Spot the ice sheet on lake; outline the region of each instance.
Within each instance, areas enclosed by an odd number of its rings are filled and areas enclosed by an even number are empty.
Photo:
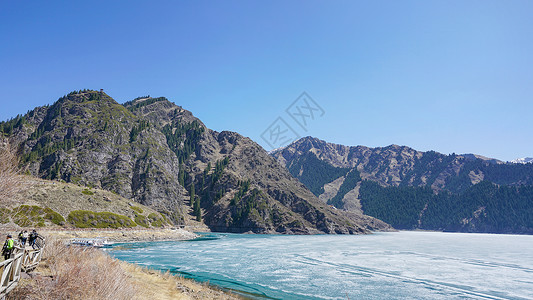
[[[533,299],[533,236],[444,233],[416,232],[382,233],[365,236],[331,235],[308,236],[242,235],[223,234],[220,239],[183,242],[165,242],[148,244],[143,248],[135,248],[110,252],[118,258],[184,274],[190,277],[265,297],[284,299],[492,299]]]

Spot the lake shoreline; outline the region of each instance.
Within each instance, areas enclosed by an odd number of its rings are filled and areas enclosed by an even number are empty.
[[[199,235],[183,229],[172,229],[168,228],[156,229],[94,229],[42,229],[39,233],[46,237],[53,237],[59,239],[68,240],[74,238],[104,238],[111,242],[123,243],[124,242],[138,242],[161,241],[173,241],[188,240],[197,238]]]
[[[74,229],[70,230],[56,229],[41,229],[37,232],[46,238],[45,254],[37,269],[25,276],[20,285],[14,293],[12,298],[8,297],[7,299],[17,299],[22,296],[29,296],[28,291],[34,289],[41,289],[43,285],[50,286],[56,284],[52,278],[60,278],[66,276],[58,273],[56,268],[51,266],[57,259],[68,259],[61,257],[65,251],[57,251],[64,248],[83,249],[76,247],[65,247],[71,238],[91,238],[104,237],[113,242],[120,243],[129,243],[159,241],[180,241],[194,239],[199,235],[182,229],[158,229],[124,230],[92,229],[84,230]],[[135,294],[132,299],[219,299],[229,300],[246,298],[234,294],[230,291],[222,290],[209,284],[175,275],[166,272],[144,267],[137,264],[124,261],[113,257],[104,251],[99,251],[95,248],[86,248],[100,259],[116,261],[116,268],[120,269],[119,272],[123,272],[128,281],[136,287]],[[78,265],[86,265],[99,269],[99,265],[95,265],[84,255],[80,255]],[[103,270],[97,270],[96,274],[102,274]],[[107,263],[105,269],[111,264]]]

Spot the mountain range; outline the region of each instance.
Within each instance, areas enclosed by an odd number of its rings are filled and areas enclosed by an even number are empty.
[[[237,133],[228,131],[217,132],[208,128],[190,112],[162,97],[145,96],[120,104],[102,91],[85,90],[72,92],[60,98],[53,104],[35,108],[27,113],[0,123],[0,142],[15,145],[19,151],[22,165],[31,176],[74,184],[85,188],[109,191],[128,201],[145,205],[162,214],[165,221],[174,224],[205,225],[214,231],[301,234],[324,233],[367,233],[378,230],[407,229],[471,232],[514,233],[533,233],[533,164],[524,159],[508,163],[474,154],[446,155],[433,151],[421,152],[406,146],[391,145],[386,147],[345,146],[326,142],[312,137],[306,137],[268,153],[255,142]],[[54,209],[61,214],[70,213],[60,207]],[[40,192],[36,191],[31,198],[41,199]],[[132,210],[126,214],[142,218]],[[75,202],[76,196],[62,197]],[[70,202],[68,207],[81,207]],[[86,201],[101,201],[90,197]]]
[[[508,163],[472,154],[457,155],[457,154],[445,155],[433,151],[423,152],[404,146],[392,145],[385,147],[346,146],[330,143],[311,137],[305,137],[284,148],[271,152],[273,156],[304,184],[321,200],[340,209],[371,215],[386,222],[399,229],[417,229],[447,231],[504,233],[533,233],[533,164],[520,164]]]
[[[110,191],[132,201],[151,207],[175,224],[205,223],[212,231],[304,234],[315,233],[367,233],[373,230],[390,230],[391,226],[379,220],[361,213],[338,210],[321,201],[261,147],[250,139],[229,131],[217,132],[208,128],[190,112],[164,98],[140,97],[121,105],[102,91],[80,90],[61,97],[53,104],[35,108],[24,115],[0,123],[0,138],[18,147],[22,164],[30,175],[44,179],[59,181]]]

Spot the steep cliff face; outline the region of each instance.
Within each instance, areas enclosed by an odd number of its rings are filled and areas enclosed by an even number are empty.
[[[271,153],[277,160],[324,202],[346,210],[369,214],[387,222],[398,228],[407,229],[419,228],[439,230],[486,232],[511,232],[526,233],[533,232],[533,224],[527,216],[533,209],[533,195],[528,187],[533,185],[533,164],[511,164],[473,154],[461,155],[444,155],[433,151],[421,152],[405,146],[390,145],[386,147],[370,148],[362,146],[351,147],[329,143],[310,137],[305,137],[284,148]]]
[[[323,233],[364,233],[377,229],[386,230],[390,228],[387,224],[361,214],[349,215],[331,208],[323,203],[273,158],[258,145],[251,140],[233,132],[216,132],[209,129],[188,111],[170,102],[165,98],[142,97],[121,105],[104,93],[93,91],[78,91],[61,98],[51,106],[37,108],[27,114],[9,122],[0,123],[0,131],[14,143],[20,146],[23,162],[33,175],[48,179],[65,181],[112,191],[124,197],[152,207],[168,216],[174,222],[182,224],[195,220],[203,222],[214,230],[237,232]]]

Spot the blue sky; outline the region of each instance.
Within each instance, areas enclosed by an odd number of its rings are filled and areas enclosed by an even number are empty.
[[[506,160],[533,155],[533,17],[533,1],[242,1],[0,1],[0,120],[5,120],[38,106],[50,104],[72,90],[102,88],[120,103],[142,95],[163,96],[191,111],[212,129],[237,131],[271,150],[261,135],[279,116],[300,136],[310,135],[332,142],[348,145],[385,146],[391,144],[407,145],[419,150],[433,150],[445,153],[474,153]],[[305,90],[325,112],[309,121],[303,130],[285,111]]]

